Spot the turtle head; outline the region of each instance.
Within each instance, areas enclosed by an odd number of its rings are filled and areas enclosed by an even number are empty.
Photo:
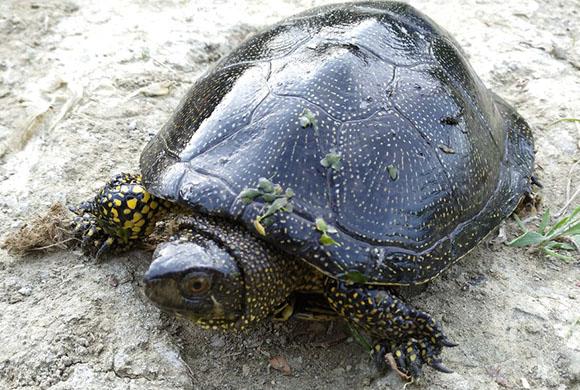
[[[145,292],[149,299],[162,309],[191,320],[205,327],[216,328],[228,328],[234,326],[243,315],[245,290],[243,278],[235,259],[223,248],[211,240],[197,240],[193,241],[186,236],[180,239],[160,244],[154,254],[154,259],[145,275]]]

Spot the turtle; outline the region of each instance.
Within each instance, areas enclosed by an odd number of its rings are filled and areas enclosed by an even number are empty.
[[[140,157],[140,173],[115,175],[93,198],[74,209],[85,249],[98,256],[108,251],[123,250],[147,239],[162,219],[173,226],[170,232],[162,233],[144,278],[145,293],[156,306],[210,329],[242,330],[269,317],[294,293],[307,292],[322,298],[329,309],[371,340],[371,352],[378,366],[389,367],[410,378],[418,378],[426,366],[449,373],[442,361],[443,348],[455,346],[432,315],[407,303],[397,291],[400,286],[425,285],[463,257],[512,213],[522,198],[532,190],[534,157],[532,130],[511,105],[485,87],[456,41],[433,21],[409,5],[397,2],[369,1],[321,6],[288,18],[250,37],[196,80],[164,127],[146,145]]]

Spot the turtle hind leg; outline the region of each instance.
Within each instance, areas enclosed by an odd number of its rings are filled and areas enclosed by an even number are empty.
[[[408,378],[416,378],[420,376],[423,366],[427,365],[439,371],[451,372],[443,366],[440,357],[443,348],[455,346],[445,335],[440,325],[427,313],[413,308],[397,297],[385,287],[368,285],[349,284],[329,278],[325,284],[325,294],[331,307],[351,324],[357,328],[362,330],[373,338],[374,347],[373,351],[374,359],[380,368],[390,367]]]
[[[82,250],[98,258],[104,253],[112,251],[116,252],[125,250],[140,242],[152,232],[162,206],[162,201],[147,192],[142,184],[141,175],[120,174],[110,179],[93,199],[71,209],[77,216],[73,222],[74,227],[80,237]]]

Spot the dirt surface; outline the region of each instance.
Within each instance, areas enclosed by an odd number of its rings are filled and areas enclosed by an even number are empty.
[[[176,1],[2,0],[0,6],[0,228],[3,233],[17,228],[57,200],[72,205],[89,197],[113,173],[137,171],[139,152],[151,136],[161,127],[191,83],[217,59],[255,30],[324,1]],[[403,388],[403,383],[393,374],[379,378],[372,368],[367,352],[349,336],[342,323],[268,322],[245,334],[208,333],[161,313],[141,295],[141,277],[150,259],[146,253],[133,252],[97,263],[75,251],[16,258],[0,250],[0,388],[115,389],[266,388]],[[449,335],[460,346],[444,352],[445,363],[456,372],[448,375],[427,369],[421,381],[409,388],[436,389],[571,389],[580,387],[580,262],[566,263],[505,246],[501,239],[483,244],[410,301],[442,321]],[[532,125],[537,145],[537,172],[543,184],[544,206],[556,211],[565,204],[569,180],[572,192],[580,185],[579,170],[569,173],[579,157],[580,125],[567,122],[552,124],[557,118],[580,116],[580,3],[576,0],[544,1],[459,1],[427,0],[412,3],[457,37],[476,70],[489,87],[513,104]],[[290,376],[270,367],[270,360],[279,355],[289,362]],[[511,239],[517,231],[511,219],[501,229]]]

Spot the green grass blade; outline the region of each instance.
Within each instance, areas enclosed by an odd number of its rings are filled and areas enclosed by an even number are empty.
[[[551,249],[556,249],[561,250],[572,251],[576,250],[575,246],[571,244],[563,242],[558,242],[552,241],[545,245],[546,248]]]
[[[560,254],[553,250],[545,247],[544,246],[543,250],[547,255],[553,257],[563,260],[567,262],[575,260],[574,259],[574,258],[570,256]]]
[[[538,229],[538,232],[543,235],[545,234],[545,231],[547,227],[550,220],[550,210],[548,209],[547,208],[543,214],[541,222]]]
[[[577,250],[580,251],[580,234],[578,235],[574,235],[570,237],[571,241],[573,242],[576,247]]]
[[[551,238],[555,237],[555,236],[559,235],[561,229],[564,228],[570,219],[570,216],[566,216],[561,219],[554,225],[552,227],[545,235],[546,237]]]
[[[559,221],[546,233],[546,237],[553,238],[553,237],[562,235],[565,230],[567,230],[569,225],[576,225],[576,223],[580,223],[580,219],[579,221],[575,220],[580,216],[580,206],[573,210],[573,211],[570,215],[563,218]]]
[[[368,351],[372,351],[372,347],[370,343],[366,340],[366,338],[362,336],[358,330],[353,326],[347,322],[348,326],[353,337],[360,345]]]
[[[537,231],[528,230],[517,216],[514,217],[518,225],[524,232],[523,234],[508,243],[508,245],[516,247],[538,247],[548,256],[560,259],[566,261],[572,261],[576,258],[559,252],[561,251],[580,252],[580,206],[578,206],[568,215],[556,221],[553,226],[549,227],[550,218],[550,211],[546,209],[543,214]]]
[[[547,239],[543,235],[533,231],[526,231],[524,234],[509,242],[508,244],[509,246],[520,247],[536,245],[540,244]]]
[[[580,235],[580,222],[577,223],[571,226],[562,232],[561,235],[569,236],[573,236]]]
[[[564,122],[580,122],[580,119],[578,118],[561,118],[549,124],[549,126],[552,126],[559,123]]]

